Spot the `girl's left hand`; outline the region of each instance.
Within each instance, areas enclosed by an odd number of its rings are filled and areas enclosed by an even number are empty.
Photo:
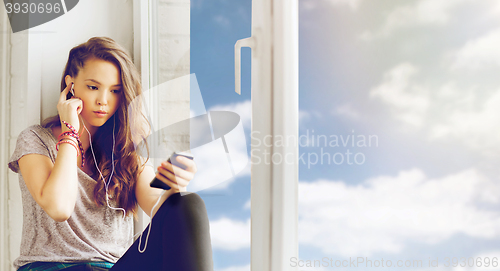
[[[181,167],[174,165],[167,161],[162,162],[162,164],[157,168],[158,172],[157,171],[156,178],[157,178],[165,183],[170,186],[174,193],[179,192],[185,192],[187,191],[186,187],[193,178],[197,170],[195,162],[193,160],[186,158],[182,156],[176,156],[176,163],[181,164]]]

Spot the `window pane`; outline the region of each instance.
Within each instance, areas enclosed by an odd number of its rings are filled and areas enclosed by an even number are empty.
[[[230,111],[238,114],[243,126],[248,148],[243,148],[230,153],[231,159],[243,155],[250,155],[250,117],[251,113],[250,96],[250,49],[245,47],[242,51],[242,96],[236,94],[234,90],[234,46],[237,40],[251,36],[251,1],[207,1],[191,0],[191,73],[196,75],[203,102],[207,111]],[[214,262],[214,270],[250,270],[250,163],[240,172],[235,172],[236,176],[223,181],[215,188],[198,192],[206,202],[210,223]],[[227,161],[225,156],[218,158],[214,156],[214,160],[221,161],[214,176],[221,176],[222,166]],[[193,99],[196,89],[191,86],[192,110],[194,105]]]
[[[500,187],[498,170],[500,139],[498,135],[500,86],[499,67],[500,26],[498,1],[364,1],[360,0],[334,1],[300,0],[300,119],[301,148],[299,196],[299,240],[301,261],[321,260],[327,256],[327,266],[349,265],[349,258],[356,259],[357,268],[407,267],[413,270],[432,267],[438,263],[441,271],[462,264],[478,266],[498,256]]]

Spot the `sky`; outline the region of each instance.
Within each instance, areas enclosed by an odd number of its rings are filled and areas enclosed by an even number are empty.
[[[491,266],[492,260],[500,258],[500,185],[499,181],[500,113],[500,2],[492,0],[475,1],[469,0],[299,0],[299,135],[305,135],[298,152],[305,159],[299,160],[299,259],[289,264],[307,264],[315,260],[332,259],[327,266],[302,267],[298,270],[388,270],[500,270]],[[242,96],[234,93],[234,43],[251,35],[251,0],[191,0],[191,73],[195,73],[207,110],[227,110],[239,113],[249,145],[251,107],[250,100],[250,49],[244,48],[242,54]],[[199,192],[206,204],[210,220],[215,269],[223,271],[250,270],[250,165],[234,178],[224,182],[216,189]],[[333,265],[352,258],[372,262],[372,267],[363,265],[338,268]],[[409,264],[395,269],[398,263]]]

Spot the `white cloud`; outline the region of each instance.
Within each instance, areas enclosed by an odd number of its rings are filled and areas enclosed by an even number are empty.
[[[203,2],[206,0],[191,0],[190,3],[191,9],[201,9],[203,6]]]
[[[370,97],[377,97],[390,106],[396,118],[398,118],[407,123],[420,128],[424,124],[425,114],[429,106],[429,98],[428,91],[423,87],[413,82],[412,80],[414,76],[418,71],[416,67],[409,63],[402,63],[384,74],[382,83],[370,91]]]
[[[218,24],[225,28],[229,28],[231,25],[231,21],[226,17],[221,15],[217,15],[213,17],[214,21]]]
[[[499,13],[500,15],[500,2],[496,1],[495,0],[496,5],[491,9],[490,14],[497,17],[498,19],[497,15],[498,16]]]
[[[322,118],[322,114],[318,111],[314,110],[299,110],[299,122],[304,122],[312,119],[313,117],[317,119]]]
[[[229,157],[225,151],[225,148],[221,139],[212,142],[191,150],[195,157],[195,161],[198,169],[194,179],[190,183],[188,187],[188,191],[195,192],[202,190],[210,190],[210,191],[227,189],[237,178],[250,175],[250,160],[247,151],[248,148],[245,136],[245,129],[250,129],[251,107],[250,100],[239,103],[222,104],[211,107],[208,111],[227,111],[237,113],[240,117],[240,123],[235,127],[221,127],[221,125],[232,125],[232,121],[219,121],[217,126],[219,130],[230,131],[224,137],[225,142],[229,152]],[[195,112],[191,111],[191,117]]]
[[[223,217],[219,219],[214,221],[210,221],[210,230],[212,246],[215,249],[227,250],[231,250],[231,251],[250,247],[250,218],[245,221],[238,221]]]
[[[246,210],[251,208],[251,199],[249,199],[244,205],[243,209],[245,209]]]
[[[217,270],[219,271],[248,271],[252,270],[250,268],[250,264],[242,266],[233,266],[222,269]]]
[[[251,127],[251,122],[252,106],[250,100],[246,100],[238,103],[233,103],[220,105],[216,105],[208,109],[208,111],[229,111],[237,113],[240,117],[241,121],[243,125],[246,130],[250,131]],[[314,110],[299,110],[299,121],[307,121],[313,118],[322,118],[321,112]]]
[[[421,169],[413,169],[399,172],[397,176],[380,176],[368,179],[356,186],[350,186],[341,181],[326,180],[322,179],[312,182],[299,182],[299,241],[301,245],[308,245],[321,249],[325,254],[347,256],[357,255],[368,256],[378,253],[399,253],[412,243],[436,244],[460,233],[471,237],[489,239],[500,239],[500,222],[498,205],[500,205],[500,184],[482,175],[474,167],[454,174],[438,178],[428,178]],[[213,248],[224,250],[236,250],[250,247],[250,220],[240,221],[227,218],[221,218],[210,223]],[[250,207],[249,199],[244,208]]]
[[[306,111],[303,110],[299,110],[299,121],[303,121],[310,118],[310,113]]]
[[[194,110],[190,109],[190,118],[195,117],[196,116],[196,112]]]
[[[360,118],[360,114],[358,110],[354,109],[351,104],[345,104],[335,108],[332,112],[333,115],[345,116],[352,119],[358,119]]]
[[[361,0],[325,0],[329,3],[335,6],[348,6],[353,10],[359,9],[358,8],[361,3]]]
[[[445,139],[453,138],[461,141],[468,147],[485,155],[491,156],[498,155],[498,148],[500,148],[500,126],[497,125],[500,123],[500,90],[497,90],[477,108],[474,105],[476,99],[474,93],[466,94],[461,98],[450,99],[450,103],[454,102],[447,112],[443,110],[439,117],[430,128],[429,133],[432,139]],[[443,102],[435,104],[445,104]]]
[[[240,117],[243,125],[245,129],[250,129],[251,127],[251,116],[252,110],[251,101],[249,100],[245,100],[245,101],[237,103],[233,103],[220,105],[216,105],[208,109],[208,111],[229,111],[237,113]]]
[[[234,135],[226,135],[225,137],[229,152],[230,162],[220,139],[216,142],[212,141],[210,144],[206,144],[200,148],[192,149],[191,151],[195,157],[195,161],[198,169],[194,179],[189,184],[188,191],[195,192],[202,190],[209,190],[211,191],[227,189],[237,178],[250,175],[250,166],[246,143],[241,138],[245,136],[242,133]],[[235,175],[233,177],[233,170]]]
[[[362,0],[322,0],[324,1],[316,0],[300,0],[299,3],[301,6],[301,10],[312,10],[318,8],[323,3],[329,4],[330,5],[334,7],[347,7],[354,11],[358,9],[361,4]]]
[[[476,88],[462,88],[452,80],[439,86],[432,86],[419,83],[419,69],[410,63],[403,63],[385,73],[381,83],[370,91],[370,97],[379,99],[387,106],[392,116],[413,129],[410,131],[420,130],[427,135],[428,140],[448,140],[452,139],[464,146],[483,155],[490,157],[499,155],[498,150],[500,146],[500,126],[496,125],[500,122],[500,89],[487,94],[484,90],[480,91]]]
[[[419,169],[402,171],[396,176],[381,176],[368,179],[356,186],[349,186],[341,181],[320,180],[312,182],[299,182],[299,243],[317,247],[327,254],[347,256],[358,255],[371,255],[375,253],[400,253],[409,243],[437,244],[459,233],[478,238],[500,239],[500,218],[498,208],[500,201],[500,184],[487,178],[473,168],[440,178],[429,178]]]
[[[492,65],[496,66],[500,66],[500,45],[500,29],[496,29],[479,38],[468,41],[463,47],[451,53],[453,61],[451,65],[451,69],[469,69],[476,70],[484,68],[488,68]]]
[[[316,8],[318,3],[318,1],[316,0],[300,0],[299,3],[301,6],[300,10],[312,10]]]
[[[376,37],[390,35],[395,31],[407,27],[421,26],[428,25],[428,26],[443,25],[447,23],[450,19],[453,9],[466,2],[470,1],[472,0],[456,0],[452,1],[446,0],[418,0],[415,4],[402,6],[396,8],[391,12],[389,14],[384,24],[381,29],[374,31],[366,31],[361,35],[361,39],[366,40],[370,40]]]

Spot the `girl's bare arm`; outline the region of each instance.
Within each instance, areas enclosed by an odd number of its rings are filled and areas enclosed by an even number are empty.
[[[73,212],[78,192],[77,157],[78,152],[70,143],[64,143],[59,145],[59,149],[57,157],[54,164],[47,156],[36,154],[29,154],[20,158],[18,162],[21,173],[32,196],[42,209],[52,218],[56,221],[61,222],[67,220]],[[65,99],[68,93],[72,84],[68,84],[68,86],[61,92],[58,104],[58,109],[61,120],[67,120],[75,126],[78,132],[79,122],[78,115],[81,111],[83,105],[81,100],[77,99]],[[63,125],[62,132],[69,131],[69,129]]]
[[[29,154],[20,158],[18,162],[20,170],[29,191],[33,198],[44,211],[52,218],[56,221],[61,222],[65,221],[72,215],[76,201],[78,190],[77,163],[77,153],[74,147],[69,144],[60,144],[59,151],[55,163],[52,163],[49,157],[38,154]]]

